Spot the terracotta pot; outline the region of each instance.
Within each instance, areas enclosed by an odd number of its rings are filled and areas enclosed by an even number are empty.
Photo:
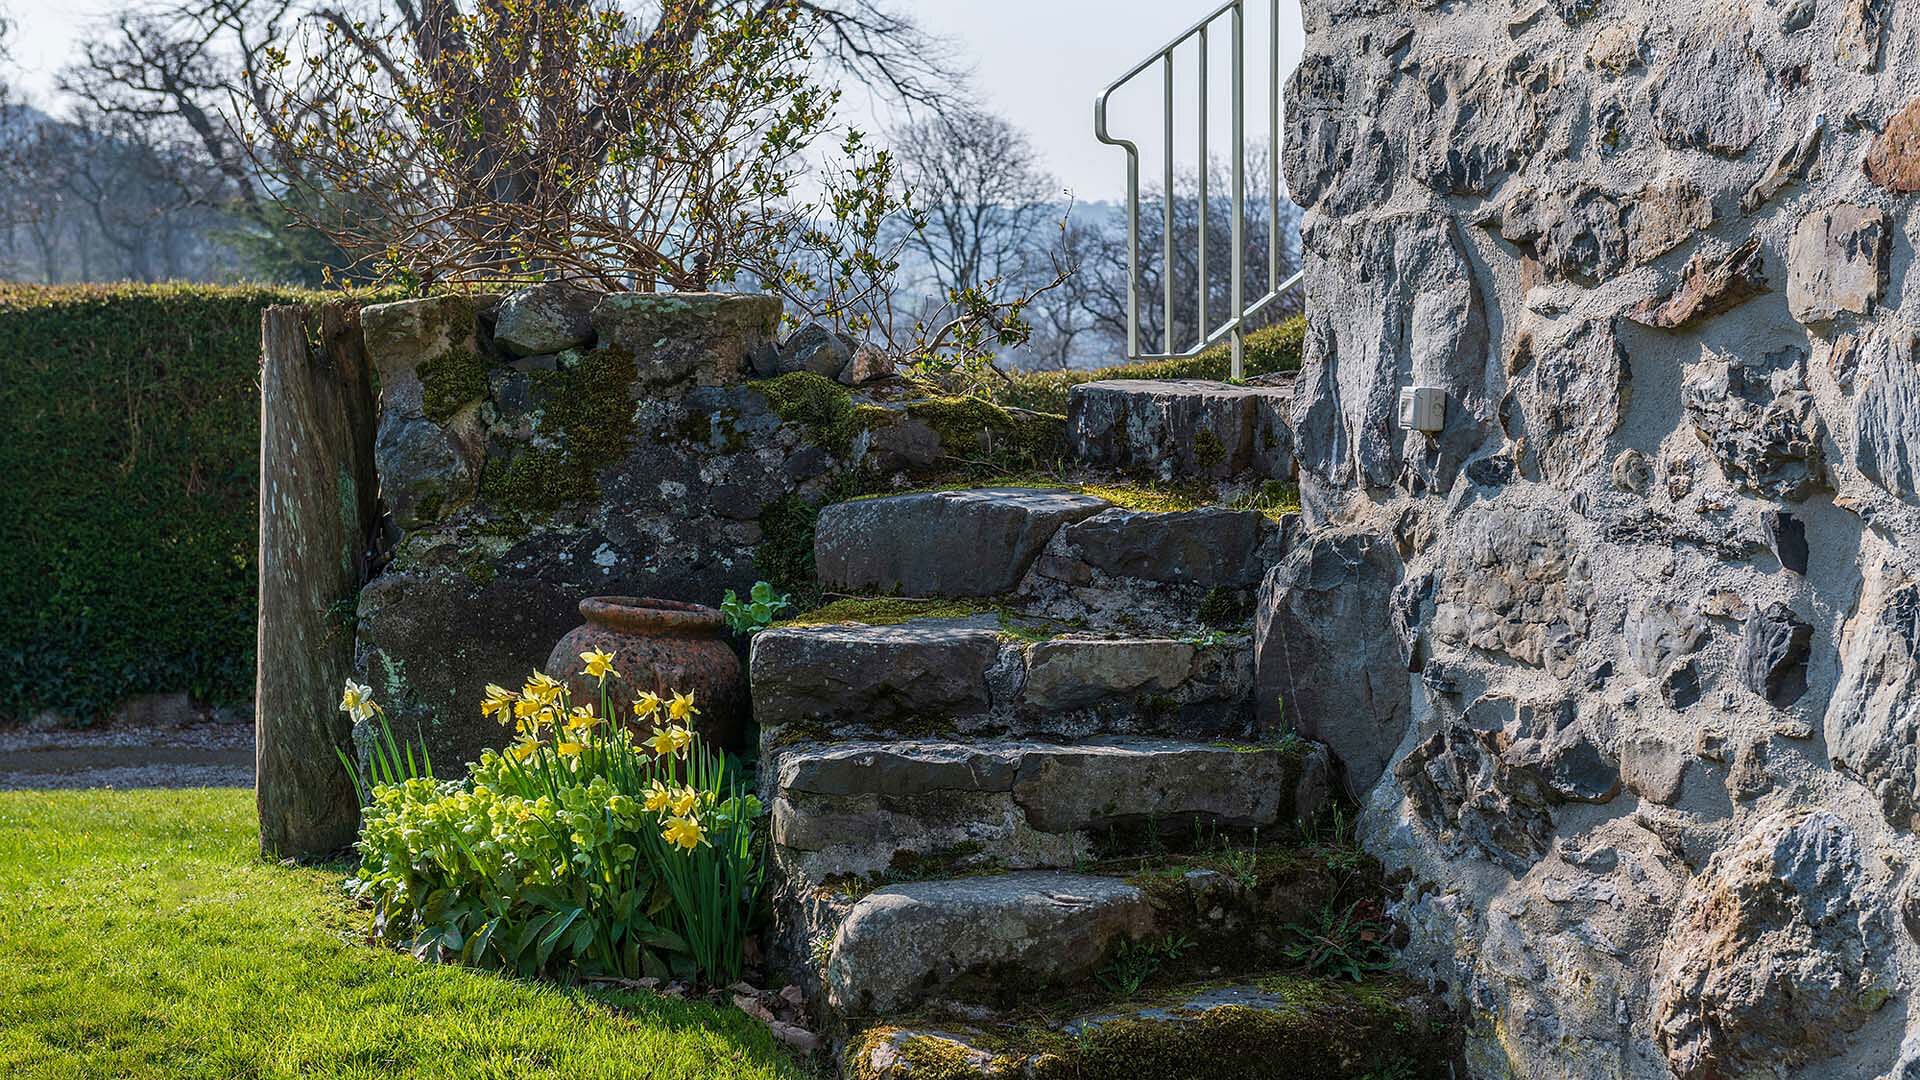
[[[548,675],[570,682],[575,702],[599,703],[599,682],[584,675],[580,654],[597,649],[613,654],[613,665],[622,678],[608,678],[606,686],[612,714],[633,723],[632,700],[640,692],[651,691],[666,699],[675,691],[694,693],[701,712],[694,727],[711,744],[735,750],[744,725],[747,702],[741,663],[728,643],[725,620],[718,610],[700,605],[660,599],[629,597],[593,597],[580,601],[579,611],[587,621],[557,642],[544,667]]]

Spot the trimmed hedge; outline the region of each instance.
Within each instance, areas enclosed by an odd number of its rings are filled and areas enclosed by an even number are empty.
[[[127,695],[179,690],[216,705],[251,699],[255,646],[259,324],[264,306],[322,298],[319,294],[261,287],[149,286],[0,287],[0,418],[0,672],[0,719],[54,709],[84,721],[97,720]]]

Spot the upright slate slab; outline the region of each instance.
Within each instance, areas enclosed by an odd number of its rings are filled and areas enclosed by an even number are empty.
[[[350,746],[351,722],[337,707],[345,680],[353,673],[354,634],[337,612],[351,606],[366,575],[368,540],[378,516],[373,463],[373,398],[357,312],[347,305],[269,307],[262,315],[261,458],[256,708],[256,785],[262,852],[271,857],[319,858],[351,845],[358,825],[358,801],[336,752]]]

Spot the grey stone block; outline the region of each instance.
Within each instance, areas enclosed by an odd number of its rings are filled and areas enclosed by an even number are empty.
[[[834,504],[822,510],[816,527],[815,556],[821,585],[830,590],[928,597],[980,597],[1011,593],[1057,529],[1108,508],[1104,500],[1062,491],[1022,489],[975,489],[904,495]]]
[[[1153,911],[1144,892],[1117,879],[1062,873],[1039,872],[914,883],[877,890],[857,903],[837,932],[826,971],[827,999],[836,1011],[853,1016],[889,1013],[933,998],[993,996],[995,984],[1011,977],[1030,987],[1089,979],[1118,941],[1146,936],[1153,930]]]
[[[1107,380],[1076,385],[1069,394],[1068,435],[1073,456],[1085,463],[1147,473],[1167,481],[1198,478],[1221,479],[1244,475],[1285,480],[1294,473],[1293,436],[1287,420],[1292,398],[1291,386],[1255,387],[1200,380]]]

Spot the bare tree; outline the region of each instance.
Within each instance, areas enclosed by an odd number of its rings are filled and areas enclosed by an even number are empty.
[[[946,115],[932,116],[894,130],[891,140],[903,183],[922,216],[906,245],[927,263],[942,294],[979,287],[992,280],[1019,286],[1048,266],[1047,249],[1061,203],[1059,186],[1042,168],[1026,135],[1003,117],[972,107]]]
[[[105,20],[99,34],[81,43],[81,60],[61,71],[59,87],[109,126],[159,129],[162,138],[193,142],[227,188],[207,194],[209,203],[227,195],[250,207],[260,202],[261,189],[247,156],[241,107],[256,110],[266,105],[266,87],[261,77],[268,49],[287,34],[299,13],[294,0],[179,0],[157,6],[124,9]]]
[[[577,15],[611,7],[588,0],[530,4],[525,0],[396,0],[391,4],[357,0],[157,0],[112,14],[83,46],[80,60],[62,71],[60,85],[87,112],[116,125],[128,122],[161,129],[167,142],[196,145],[217,182],[205,202],[238,208],[248,247],[293,260],[315,256],[336,267],[353,261],[330,244],[316,243],[298,223],[367,218],[379,208],[301,168],[301,157],[274,136],[313,126],[315,117],[288,108],[333,106],[332,116],[339,117],[342,71],[357,67],[388,76],[406,61],[431,63],[464,50],[458,29],[484,22],[525,25],[537,35],[537,8]],[[941,104],[961,76],[950,43],[926,33],[883,0],[639,0],[633,23],[653,26],[652,48],[660,61],[671,58],[688,27],[728,20],[767,21],[797,11],[813,32],[808,45],[839,68],[906,103]],[[530,197],[524,179],[481,145],[474,167],[490,169],[508,199]],[[334,34],[292,68],[278,66],[301,28],[331,27]],[[498,101],[482,78],[471,80],[461,115],[498,115]],[[314,57],[340,62],[332,68],[307,66]],[[498,71],[487,74],[511,79],[526,72]],[[618,110],[609,110],[604,117],[619,124]]]

